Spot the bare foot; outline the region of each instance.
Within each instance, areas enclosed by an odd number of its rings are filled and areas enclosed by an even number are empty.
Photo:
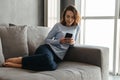
[[[17,57],[13,58],[9,58],[5,60],[7,61],[4,62],[9,62],[16,63],[20,64],[22,61],[22,57]]]
[[[2,65],[5,67],[12,67],[17,68],[21,68],[23,66],[20,64],[18,64],[10,62],[6,62]]]

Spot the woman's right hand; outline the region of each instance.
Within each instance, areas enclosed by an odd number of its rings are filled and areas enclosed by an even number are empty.
[[[75,43],[76,42],[72,39],[74,38],[61,38],[60,41],[61,44],[71,44],[71,45]]]
[[[65,38],[61,38],[60,41],[61,44],[65,44],[66,43]]]

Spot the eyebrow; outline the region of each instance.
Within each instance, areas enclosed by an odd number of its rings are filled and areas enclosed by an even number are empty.
[[[74,14],[73,16],[70,17],[75,18]],[[69,16],[71,15],[67,15],[65,16]]]

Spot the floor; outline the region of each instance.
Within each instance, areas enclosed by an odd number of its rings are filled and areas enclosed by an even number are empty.
[[[110,75],[109,78],[109,80],[120,80],[120,76],[114,76]]]

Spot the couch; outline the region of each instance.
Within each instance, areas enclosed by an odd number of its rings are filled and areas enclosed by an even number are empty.
[[[2,63],[4,63],[5,59],[12,57],[20,56],[24,56],[33,55],[33,54],[35,50],[39,45],[44,44],[44,39],[47,35],[51,28],[39,26],[33,26],[17,25],[15,26],[0,26],[0,66],[0,80],[108,80],[108,62],[109,52],[108,48],[104,47],[95,46],[79,45],[75,45],[74,47],[70,47],[64,59],[61,63],[58,64],[58,68],[56,70],[52,71],[34,71],[23,69],[16,68],[4,67],[3,68]]]

